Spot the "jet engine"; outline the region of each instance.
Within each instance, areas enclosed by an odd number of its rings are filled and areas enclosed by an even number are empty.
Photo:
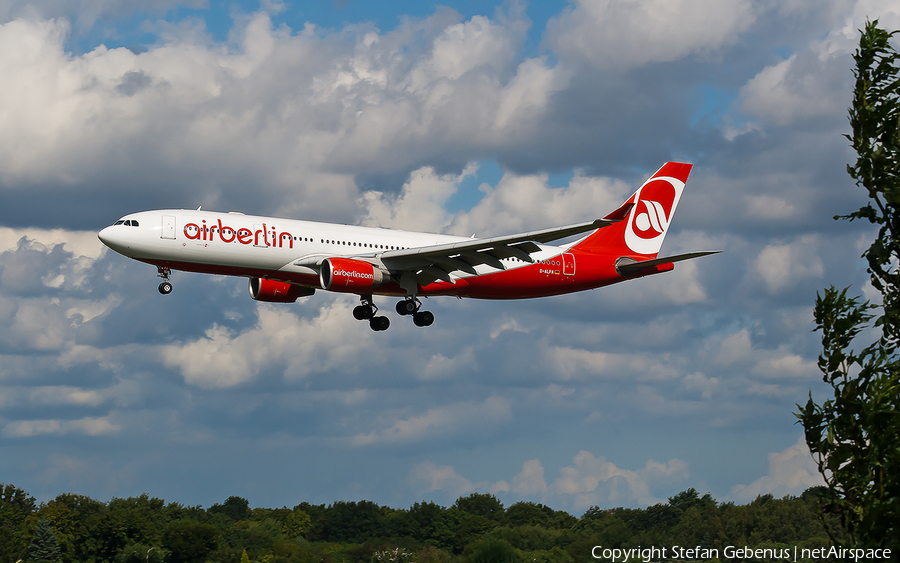
[[[320,282],[323,289],[339,292],[356,293],[364,293],[376,286],[381,285],[391,280],[387,273],[371,263],[359,260],[344,258],[328,258],[323,261],[320,271]]]
[[[266,302],[287,303],[295,302],[298,298],[313,295],[316,289],[278,281],[271,280],[260,278],[250,278],[249,283],[249,291],[251,296],[254,300]]]

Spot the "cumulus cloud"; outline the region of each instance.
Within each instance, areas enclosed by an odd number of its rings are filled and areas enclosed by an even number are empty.
[[[413,467],[409,474],[408,479],[413,487],[425,492],[444,491],[454,498],[473,492],[475,488],[473,484],[459,474],[450,466],[437,466],[434,462],[424,461]]]
[[[534,229],[562,225],[599,218],[618,208],[635,188],[623,182],[608,178],[596,178],[577,175],[564,187],[554,189],[548,185],[548,178],[546,174],[522,176],[506,172],[496,186],[482,184],[480,188],[485,194],[471,210],[458,213],[446,228],[448,233],[464,235],[476,232],[481,236],[518,232]]]
[[[447,493],[452,498],[478,490],[484,490],[503,497],[512,494],[517,498],[535,498],[547,503],[565,506],[567,510],[581,511],[593,505],[611,506],[634,505],[647,505],[661,502],[651,492],[656,489],[683,482],[689,475],[686,462],[675,458],[664,464],[649,459],[643,467],[637,470],[622,469],[602,457],[596,457],[588,451],[581,451],[573,459],[573,465],[560,468],[559,477],[549,484],[546,480],[544,467],[539,459],[529,460],[523,463],[521,471],[510,480],[502,480],[492,483],[485,481],[473,483],[448,466],[439,466],[429,461],[419,463],[410,472],[410,483],[421,488],[426,483],[430,492],[441,491]]]
[[[258,319],[256,325],[238,334],[224,327],[214,326],[207,330],[204,338],[181,344],[168,345],[160,352],[166,365],[179,370],[187,383],[205,388],[221,388],[235,386],[254,379],[264,370],[278,366],[286,379],[299,379],[313,373],[338,369],[358,371],[365,358],[378,353],[370,331],[360,333],[360,326],[350,314],[350,306],[343,302],[334,301],[321,307],[315,318],[302,318],[282,307],[260,304],[257,309]]]
[[[780,452],[768,453],[769,473],[748,485],[735,485],[731,491],[731,498],[740,502],[750,501],[762,494],[771,494],[777,497],[781,497],[789,494],[798,495],[809,487],[825,485],[824,480],[811,456],[805,441],[802,436],[795,444]]]
[[[354,436],[350,443],[357,446],[364,446],[382,444],[403,444],[414,443],[476,431],[483,432],[509,421],[512,417],[509,401],[501,397],[491,397],[480,403],[467,402],[432,408],[419,415],[396,420],[388,426],[371,432]]]
[[[819,255],[819,239],[813,235],[804,235],[787,244],[777,243],[768,245],[759,253],[755,264],[757,272],[764,282],[767,291],[771,294],[776,294],[789,289],[799,281],[805,278],[820,278],[824,273],[823,263]]]
[[[63,435],[74,434],[80,434],[95,436],[114,434],[122,428],[117,424],[111,421],[109,417],[87,417],[82,419],[72,420],[60,420],[56,419],[38,420],[21,420],[6,423],[0,432],[0,436],[6,437],[23,438],[31,437],[43,434]]]
[[[664,482],[676,482],[684,479],[688,476],[687,463],[681,460],[673,459],[666,463],[660,463],[650,460],[639,470],[624,470],[602,457],[596,457],[588,451],[581,451],[573,459],[574,465],[560,469],[560,475],[550,487],[556,494],[570,497],[574,508],[583,509],[595,505],[620,505],[624,503],[653,504],[661,501],[651,494],[651,486]]]
[[[748,0],[708,1],[692,1],[644,0],[628,2],[615,2],[608,0],[575,0],[562,14],[548,22],[546,41],[562,60],[584,61],[599,68],[618,68],[642,65],[653,62],[666,62],[676,60],[691,54],[714,52],[736,40],[755,20],[752,5]]]
[[[0,93],[0,126],[13,134],[0,135],[0,184],[8,190],[36,185],[61,192],[89,184],[91,191],[115,193],[125,181],[150,186],[145,177],[152,169],[158,190],[149,197],[173,197],[175,186],[191,186],[195,199],[185,203],[242,207],[250,200],[263,201],[267,212],[308,214],[313,200],[320,216],[346,218],[356,211],[355,173],[394,172],[425,160],[465,162],[474,144],[487,147],[510,145],[535,126],[547,108],[550,94],[566,84],[542,60],[513,61],[528,25],[514,8],[496,21],[479,15],[461,23],[453,10],[442,10],[425,20],[410,20],[385,35],[363,25],[333,36],[273,27],[269,13],[259,12],[245,19],[235,34],[239,41],[236,51],[209,44],[208,37],[171,30],[159,31],[165,40],[142,53],[101,47],[78,57],[63,51],[68,28],[64,20],[16,20],[0,25],[0,45],[8,55],[0,60],[0,69],[13,86]],[[246,191],[248,177],[254,177],[254,199]]]
[[[749,114],[772,121],[778,125],[785,125],[792,122],[821,118],[831,119],[841,114],[847,104],[846,93],[851,87],[852,76],[846,71],[851,61],[845,52],[839,56],[825,56],[813,53],[795,54],[785,60],[764,69],[741,88],[742,108]]]
[[[361,221],[362,225],[417,231],[432,232],[440,229],[449,220],[445,207],[446,202],[457,190],[459,183],[477,170],[477,165],[471,163],[459,174],[437,175],[433,168],[427,167],[413,171],[397,196],[376,191],[367,192],[363,195],[367,216]]]

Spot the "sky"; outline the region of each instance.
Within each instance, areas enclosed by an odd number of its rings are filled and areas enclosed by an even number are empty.
[[[209,506],[235,494],[267,507],[364,499],[400,508],[428,499],[446,506],[473,492],[493,493],[506,505],[526,499],[580,516],[588,507],[648,506],[691,487],[722,501],[747,503],[760,494],[793,495],[821,482],[793,414],[810,394],[821,401],[829,393],[815,365],[820,342],[811,319],[816,292],[833,284],[874,299],[860,255],[875,234],[867,225],[831,219],[863,205],[865,194],[846,174],[853,53],[866,18],[900,29],[900,6],[892,0],[620,0],[416,2],[155,0],[139,3],[116,0],[0,1],[0,482],[14,484],[43,501],[69,491],[104,500],[146,494],[185,504]],[[662,252],[667,254],[716,249],[724,253],[676,265],[675,271],[594,291],[529,301],[428,300],[436,323],[424,330],[394,316],[390,331],[376,333],[350,315],[356,298],[320,292],[295,304],[262,304],[249,299],[246,279],[174,273],[172,295],[159,295],[155,269],[106,250],[95,233],[127,213],[149,209],[192,208],[488,237],[604,217],[668,159],[695,164]]]

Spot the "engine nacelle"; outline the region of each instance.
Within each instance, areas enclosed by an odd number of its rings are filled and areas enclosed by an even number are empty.
[[[323,261],[320,271],[320,282],[323,289],[339,292],[356,293],[365,293],[372,288],[386,283],[389,279],[385,272],[371,263],[359,260],[344,258],[328,258]]]
[[[315,288],[305,287],[283,282],[259,278],[250,278],[249,285],[249,290],[251,297],[255,300],[265,302],[288,303],[295,302],[298,298],[313,295],[315,292]]]

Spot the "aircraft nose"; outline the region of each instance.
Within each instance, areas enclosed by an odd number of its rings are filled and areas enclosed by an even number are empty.
[[[98,235],[99,240],[105,244],[106,246],[110,246],[111,232],[111,227],[106,227],[99,232]]]
[[[122,230],[114,226],[110,226],[101,230],[98,234],[98,239],[108,247],[118,252],[127,246],[126,242],[123,236]]]

